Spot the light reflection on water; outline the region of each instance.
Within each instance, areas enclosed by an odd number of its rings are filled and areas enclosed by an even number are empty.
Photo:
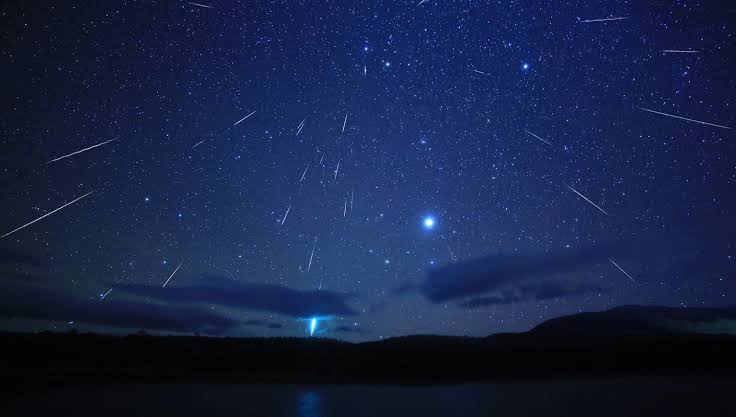
[[[321,406],[321,395],[317,391],[311,390],[307,390],[300,393],[298,399],[298,406],[297,417],[320,417],[324,415]]]

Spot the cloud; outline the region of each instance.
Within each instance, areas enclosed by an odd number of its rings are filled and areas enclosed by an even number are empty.
[[[556,255],[533,255],[529,254],[493,255],[473,260],[450,264],[430,271],[423,282],[419,284],[418,291],[431,302],[439,303],[475,297],[507,289],[508,292],[495,295],[491,295],[466,302],[475,305],[501,304],[529,299],[551,298],[567,295],[562,286],[550,284],[544,286],[541,281],[556,274],[574,271],[583,266],[604,260],[611,256],[611,248],[596,246],[574,251],[569,251]],[[519,286],[522,282],[536,280],[538,284],[528,284],[532,287]]]
[[[354,316],[359,314],[347,304],[349,296],[343,293],[324,290],[295,290],[284,286],[264,284],[245,284],[224,278],[212,276],[206,276],[203,282],[190,285],[171,285],[164,288],[153,286],[134,284],[115,285],[115,287],[131,294],[148,297],[160,301],[170,303],[200,303],[215,304],[233,308],[263,311],[282,314],[296,318],[300,318],[316,316]]]
[[[5,264],[21,264],[31,266],[43,266],[46,264],[39,259],[39,258],[35,256],[18,250],[5,248],[0,248],[0,263]]]
[[[538,281],[532,281],[507,287],[495,294],[487,296],[472,298],[459,304],[466,308],[474,308],[493,305],[500,305],[526,301],[537,301],[604,291],[600,286],[583,283],[569,283],[562,281]]]
[[[66,322],[71,321],[122,328],[141,328],[151,330],[182,332],[199,332],[207,334],[222,334],[237,323],[217,314],[193,308],[155,304],[149,304],[133,301],[117,300],[111,296],[102,301],[94,299],[76,297],[54,288],[23,284],[3,283],[0,287],[0,317],[9,318],[24,318]]]
[[[281,323],[269,322],[259,319],[251,319],[243,322],[242,324],[248,326],[263,327],[267,327],[271,329],[280,329],[284,327]]]

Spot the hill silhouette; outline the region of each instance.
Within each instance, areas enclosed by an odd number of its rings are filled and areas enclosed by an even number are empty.
[[[525,333],[498,334],[480,338],[422,335],[401,337],[372,342],[354,343],[318,338],[227,338],[133,335],[125,336],[67,333],[0,333],[0,376],[3,382],[199,382],[206,381],[229,382],[394,383],[432,383],[525,378],[565,378],[627,376],[678,375],[736,376],[736,362],[732,353],[736,347],[736,336],[714,330],[731,328],[735,309],[694,309],[626,306],[599,313],[584,313],[552,319]]]

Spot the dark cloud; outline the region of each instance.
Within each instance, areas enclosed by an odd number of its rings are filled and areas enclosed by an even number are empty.
[[[280,329],[284,326],[282,324],[273,322],[269,322],[264,320],[258,319],[250,319],[252,320],[247,320],[242,323],[244,325],[248,326],[263,327],[267,327],[271,329]]]
[[[431,270],[424,281],[418,287],[419,292],[432,302],[439,303],[473,297],[477,297],[512,286],[511,293],[487,296],[485,301],[477,299],[471,303],[477,305],[482,302],[489,304],[497,304],[504,301],[513,303],[514,293],[523,299],[526,291],[535,291],[519,287],[522,282],[532,280],[540,281],[556,274],[573,271],[583,266],[603,260],[612,255],[611,247],[601,247],[597,246],[555,255],[524,255],[520,254],[504,255],[493,255],[478,259],[451,264]],[[537,290],[538,294],[526,295],[531,297],[544,296],[548,297],[556,291],[564,292],[559,287],[549,286],[540,286]]]
[[[460,305],[467,308],[473,308],[494,305],[500,305],[526,301],[537,301],[604,291],[600,286],[583,283],[570,283],[562,281],[537,281],[527,282],[517,285],[512,285],[491,295],[473,298],[461,303]]]
[[[32,266],[43,266],[46,264],[41,261],[38,257],[15,249],[0,248],[0,264],[20,264]]]
[[[361,334],[366,333],[364,330],[359,327],[355,326],[342,325],[338,326],[334,329],[335,332],[348,333],[352,333]]]
[[[297,318],[316,316],[353,316],[359,314],[347,304],[349,296],[343,293],[323,290],[294,290],[284,286],[264,284],[244,284],[225,278],[209,276],[199,283],[190,285],[171,285],[164,288],[153,286],[133,284],[116,285],[116,287],[128,293],[152,298],[159,301],[170,303],[200,303],[215,304],[232,308],[264,311],[282,314]]]
[[[93,299],[76,297],[56,289],[34,285],[3,283],[0,287],[0,317],[37,319],[64,322],[69,321],[123,328],[141,328],[151,330],[182,332],[199,332],[207,334],[221,334],[236,324],[231,320],[207,311],[193,308],[144,303],[132,301],[119,300],[109,297],[103,301]]]

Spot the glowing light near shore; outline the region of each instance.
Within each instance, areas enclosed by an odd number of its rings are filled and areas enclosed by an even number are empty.
[[[318,322],[317,318],[311,318],[309,326],[310,337],[311,335],[312,337],[317,327]]]

